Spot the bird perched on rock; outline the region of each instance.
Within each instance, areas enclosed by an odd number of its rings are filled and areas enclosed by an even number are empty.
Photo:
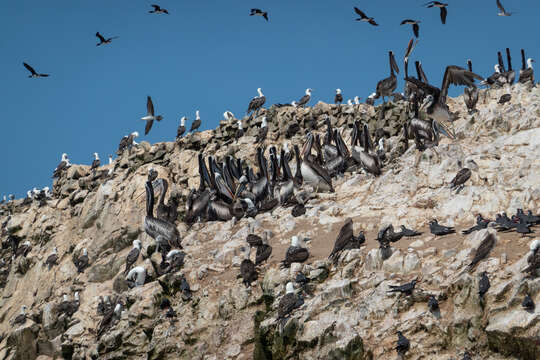
[[[183,116],[180,120],[180,124],[177,130],[177,134],[176,138],[178,139],[182,137],[186,130],[185,123],[187,119],[187,117]]]
[[[405,356],[405,355],[410,348],[410,343],[408,339],[403,335],[401,331],[397,331],[398,338],[397,343],[396,350],[399,356],[401,357]]]
[[[343,102],[343,98],[341,89],[336,89],[336,94],[334,99],[334,103],[337,104],[341,104]]]
[[[256,252],[255,265],[260,265],[260,264],[268,259],[272,253],[272,248],[268,243],[268,232],[265,232],[265,236],[263,240],[262,238],[262,243],[256,247]]]
[[[48,270],[49,270],[55,265],[57,265],[58,257],[57,249],[58,248],[54,247],[52,252],[47,258],[45,264],[46,265],[48,266]]]
[[[240,266],[240,276],[242,277],[244,285],[247,287],[250,287],[252,282],[256,281],[258,277],[258,273],[256,269],[255,264],[250,260],[251,248],[252,247],[248,247],[245,251],[245,257]]]
[[[268,131],[266,116],[263,116],[261,124],[259,130],[258,134],[256,136],[255,142],[256,144],[264,142],[266,139]]]
[[[400,232],[397,233],[395,232],[392,224],[388,224],[381,229],[378,234],[377,239],[380,243],[385,242],[396,242],[400,240],[404,235]]]
[[[389,293],[399,292],[404,294],[407,295],[411,295],[414,289],[417,282],[417,279],[415,279],[408,283],[401,285],[389,285],[390,289],[388,292]]]
[[[17,325],[21,325],[25,323],[27,318],[27,316],[26,312],[27,308],[26,305],[22,305],[21,308],[21,312],[16,316],[12,322],[13,327],[14,326]]]
[[[526,311],[533,312],[535,309],[535,304],[533,300],[529,294],[527,294],[524,299],[521,305]]]
[[[192,124],[189,132],[193,134],[200,126],[202,122],[200,117],[200,113],[199,110],[196,110],[196,117]]]
[[[486,272],[485,271],[480,274],[479,285],[478,293],[481,299],[482,297],[482,300],[485,294],[486,294],[490,287],[490,282]]]
[[[289,314],[294,310],[302,306],[304,302],[302,297],[296,294],[295,295],[294,286],[292,282],[288,282],[286,286],[286,293],[280,300],[278,307],[278,319],[286,319]]]
[[[470,169],[468,168],[462,168],[456,175],[452,180],[450,185],[452,189],[456,189],[460,187],[465,184],[466,181],[470,178],[472,173]]]
[[[131,267],[135,264],[139,256],[141,249],[141,244],[140,240],[137,239],[132,242],[133,247],[132,248],[126,257],[125,268],[124,274],[126,274],[130,271]]]
[[[511,99],[511,94],[503,94],[498,101],[498,104],[504,104],[510,101]]]
[[[428,307],[430,311],[435,317],[439,318],[440,316],[440,311],[439,304],[435,296],[431,295],[428,300]]]
[[[495,234],[488,231],[486,231],[484,239],[481,242],[478,248],[476,249],[474,257],[470,264],[468,266],[469,271],[473,271],[475,267],[479,262],[487,257],[494,246],[495,246],[497,239]]]
[[[297,204],[292,208],[291,213],[291,215],[294,217],[298,217],[303,215],[306,213],[306,209],[304,204]]]
[[[351,218],[347,218],[344,224],[340,230],[337,237],[335,241],[334,247],[328,259],[332,259],[336,263],[342,251],[346,249],[358,249],[366,240],[364,235],[361,231],[358,237],[355,237],[353,233],[353,222]]]
[[[462,231],[463,234],[469,234],[475,231],[480,231],[478,230],[486,229],[490,222],[490,220],[486,219],[484,219],[480,213],[476,217],[476,224],[470,228]]]
[[[76,258],[75,266],[77,267],[78,273],[83,273],[85,269],[89,266],[89,260],[88,253],[86,248],[83,248],[82,250],[82,254],[77,260]]]
[[[268,17],[268,13],[264,11],[260,10],[262,9],[252,8],[250,12],[250,16],[260,16],[264,18],[267,22],[269,20]]]
[[[285,258],[282,262],[282,267],[290,267],[291,264],[295,262],[301,263],[307,260],[309,256],[309,251],[305,248],[300,245],[299,237],[293,235],[291,242],[291,246],[286,250]]]
[[[429,224],[431,233],[438,236],[446,235],[448,234],[455,233],[455,231],[453,227],[449,227],[441,225],[439,225],[437,219],[432,219]]]
[[[404,225],[401,225],[401,232],[404,237],[413,237],[418,236],[423,234],[421,233],[411,229],[406,228]]]
[[[528,266],[522,271],[528,273],[531,277],[536,278],[537,274],[540,269],[540,240],[537,239],[531,242],[530,247],[530,254],[527,259]]]
[[[137,266],[130,270],[127,275],[125,279],[126,279],[129,289],[130,288],[141,286],[145,284],[146,276],[147,276],[146,269],[142,266]]]

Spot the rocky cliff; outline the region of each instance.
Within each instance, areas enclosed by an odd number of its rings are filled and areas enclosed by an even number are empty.
[[[407,359],[461,359],[467,350],[474,359],[540,359],[540,309],[526,312],[520,304],[527,293],[540,305],[540,279],[529,278],[522,273],[534,234],[529,238],[488,228],[468,235],[454,234],[442,237],[431,236],[427,224],[432,218],[461,229],[474,224],[477,212],[489,219],[504,211],[511,215],[520,207],[540,214],[540,90],[516,84],[511,88],[481,91],[478,112],[469,115],[461,97],[447,99],[451,110],[460,115],[452,125],[457,140],[444,139],[435,151],[425,150],[417,169],[414,165],[416,149],[404,139],[401,129],[410,114],[404,101],[374,107],[367,105],[339,106],[320,103],[306,110],[289,107],[264,110],[270,128],[266,145],[302,144],[307,127],[322,133],[325,114],[348,135],[354,119],[368,123],[371,131],[387,138],[385,145],[388,158],[380,178],[358,171],[334,178],[335,193],[312,193],[303,216],[293,217],[290,208],[280,207],[252,218],[185,225],[183,209],[190,188],[199,186],[197,152],[221,158],[229,154],[255,163],[255,137],[262,118],[244,119],[245,135],[237,141],[235,121],[221,123],[217,129],[186,136],[176,142],[152,144],[142,142],[117,158],[114,163],[91,173],[89,166],[73,165],[54,184],[54,197],[43,204],[20,199],[1,207],[2,239],[1,260],[0,359],[327,359],[394,359],[398,329],[411,341]],[[153,252],[154,243],[142,229],[145,212],[144,185],[150,166],[171,183],[169,197],[180,201],[178,227],[186,255],[184,265],[179,271],[159,276],[159,255]],[[259,279],[249,288],[237,278],[248,233],[262,234],[267,230],[273,251],[269,261],[259,267]],[[344,251],[335,264],[327,259],[340,228],[347,217],[353,218],[355,234],[362,229],[368,239],[361,249]],[[394,242],[392,256],[383,261],[375,238],[380,227],[390,222],[423,231],[423,235]],[[295,283],[296,292],[304,294],[304,304],[284,321],[277,321],[277,308],[287,282],[295,280],[299,272],[306,276],[308,283]],[[145,285],[129,289],[124,276],[125,260],[134,239],[142,240],[142,251],[136,265],[144,266],[148,275]],[[293,234],[305,239],[310,256],[307,262],[282,269],[280,265]],[[497,241],[493,251],[470,273],[466,269],[485,232],[495,232]],[[122,311],[98,337],[103,317],[98,311],[101,295],[123,303]],[[471,179],[458,194],[447,185],[459,169],[467,163],[474,170]],[[402,284],[416,278],[420,280],[411,296],[388,293],[389,285]],[[478,294],[479,273],[487,271],[492,286],[483,299]],[[15,258],[11,243],[15,237],[20,245],[29,240],[32,249]],[[84,248],[88,250],[89,267],[79,273],[75,265]],[[432,294],[440,303],[440,317],[432,315],[426,303]],[[64,293],[72,304],[76,291],[80,298],[74,311],[65,311]],[[23,304],[28,308],[25,323],[13,324]],[[58,259],[50,268],[45,263],[56,246]],[[503,93],[512,93],[511,101],[501,106],[497,101]],[[177,316],[160,307],[168,299]],[[185,278],[190,285],[191,294],[180,285]],[[106,176],[112,166],[113,176]]]

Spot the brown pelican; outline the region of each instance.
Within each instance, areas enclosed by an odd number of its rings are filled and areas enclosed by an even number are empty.
[[[352,157],[368,172],[376,176],[381,175],[381,165],[379,157],[373,151],[373,146],[369,131],[367,124],[364,124],[362,133],[361,134],[362,138],[361,141],[363,149],[358,148],[353,146],[352,153]],[[358,130],[357,133],[361,133]]]
[[[267,12],[263,12],[261,9],[253,8],[250,12],[250,16],[262,16],[266,21],[270,20],[268,18],[268,14]]]
[[[152,239],[156,240],[158,235],[160,235],[174,248],[182,248],[181,243],[180,235],[177,228],[171,223],[165,220],[154,217],[153,208],[154,210],[154,193],[153,186],[151,181],[147,181],[145,186],[146,190],[146,214],[144,224],[145,231]]]
[[[263,106],[266,101],[266,97],[262,94],[261,88],[258,88],[257,91],[259,95],[253,98],[250,102],[247,109],[246,114],[248,114],[251,112],[257,113],[259,109]]]
[[[98,38],[100,42],[95,46],[98,46],[106,44],[110,44],[114,38],[115,39],[119,37],[117,36],[115,36],[110,38],[106,38],[102,36],[99,32],[96,32],[96,35],[94,36],[98,37]]]
[[[313,134],[308,132],[306,143],[304,144],[303,157],[301,164],[301,172],[304,183],[312,185],[317,190],[334,192],[331,178],[327,170],[320,166],[317,162],[312,160],[311,150],[314,138]]]
[[[305,90],[305,95],[298,101],[297,106],[299,107],[303,107],[310,101],[312,89],[309,88]]]
[[[476,110],[476,105],[478,101],[479,96],[479,92],[477,87],[466,87],[464,90],[464,101],[470,114]],[[469,58],[467,61],[468,66],[468,70],[472,73],[472,62]]]
[[[146,121],[145,131],[145,135],[147,135],[151,129],[153,124],[154,120],[160,121],[164,118],[161,115],[155,116],[154,110],[154,106],[152,100],[150,96],[147,96],[147,115],[141,118],[141,120]]]
[[[512,84],[514,83],[516,75],[515,71],[512,68],[511,58],[510,49],[508,48],[506,48],[506,52],[508,65],[508,69],[505,74],[507,81],[507,83],[511,85]]]
[[[184,115],[180,120],[180,124],[177,130],[177,135],[176,137],[177,139],[182,137],[186,130],[185,123],[187,119]]]
[[[447,11],[446,6],[447,8],[448,4],[439,2],[440,1],[431,1],[423,5],[427,7],[428,8],[436,7],[440,8],[440,16],[442,24],[445,24],[447,15]]]
[[[341,104],[343,102],[343,98],[341,89],[337,88],[339,89],[336,89],[336,94],[334,99],[334,103],[337,104]]]
[[[41,74],[36,72],[31,66],[24,62],[23,63],[23,64],[26,69],[32,73],[27,77],[32,78],[48,77],[50,75],[48,74]]]
[[[394,72],[399,73],[399,69],[395,61],[394,55],[392,51],[389,51],[390,76],[378,82],[376,89],[376,98],[383,97],[383,102],[385,102],[384,96],[388,97],[393,93],[397,86],[397,78]]]
[[[434,86],[430,85],[412,77],[407,77],[406,80],[413,83],[417,86],[425,91],[428,95],[424,101],[422,108],[426,110],[428,116],[435,120],[440,124],[453,121],[453,118],[446,103],[446,98],[449,86],[452,84],[457,85],[465,85],[471,87],[477,87],[474,83],[474,79],[483,80],[481,76],[457,66],[451,65],[446,68],[443,78],[442,85],[440,89]]]
[[[468,266],[468,271],[473,271],[476,266],[479,262],[487,257],[492,249],[495,245],[497,241],[496,235],[490,232],[486,232],[483,239],[478,247],[475,252],[474,258],[473,258]]]
[[[359,236],[355,237],[353,233],[353,222],[351,218],[347,218],[338,235],[335,241],[334,247],[330,255],[329,254],[329,259],[333,259],[336,263],[342,251],[348,249],[358,249],[366,240],[362,232],[360,232]]]
[[[360,18],[357,18],[356,21],[368,22],[370,24],[374,26],[378,26],[378,25],[372,17],[368,17],[365,13],[356,7],[354,7],[354,12],[360,16]]]
[[[534,70],[532,64],[535,60],[531,58],[527,59],[527,62],[525,59],[525,54],[524,49],[521,49],[522,65],[519,76],[519,82],[522,83],[532,82],[534,85]]]
[[[299,240],[297,236],[293,236],[291,242],[291,246],[286,250],[285,258],[282,262],[282,266],[286,267],[290,267],[291,264],[297,262],[299,263],[304,262],[308,259],[309,253],[307,249],[301,246]]]
[[[164,220],[174,224],[176,222],[178,214],[178,203],[174,199],[170,198],[169,201],[170,205],[166,205],[164,201],[168,188],[168,181],[163,178],[158,178],[154,183],[160,194],[156,211],[156,218]]]
[[[166,9],[162,8],[158,5],[153,4],[150,6],[154,8],[154,9],[149,11],[149,13],[162,14],[169,14],[169,13]]]

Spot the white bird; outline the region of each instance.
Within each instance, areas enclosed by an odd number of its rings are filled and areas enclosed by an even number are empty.
[[[141,266],[137,266],[130,270],[126,277],[126,280],[134,283],[134,286],[140,286],[144,285],[146,277],[146,272],[145,268]]]

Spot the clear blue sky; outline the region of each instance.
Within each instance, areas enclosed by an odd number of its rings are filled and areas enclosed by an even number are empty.
[[[420,19],[420,41],[411,60],[421,59],[430,82],[439,85],[445,65],[465,65],[466,59],[471,57],[475,71],[485,76],[492,74],[497,50],[512,48],[514,67],[520,66],[519,49],[524,46],[529,56],[540,60],[540,44],[537,37],[540,0],[503,1],[507,11],[517,11],[513,17],[498,18],[495,0],[449,0],[447,26],[440,23],[439,10],[420,7],[426,1],[412,0],[360,1],[284,0],[277,1],[245,0],[182,1],[178,0],[60,0],[42,1],[18,0],[0,2],[0,19],[2,31],[0,64],[2,83],[0,90],[3,112],[3,123],[0,146],[3,153],[3,175],[0,179],[0,195],[12,193],[21,198],[29,188],[51,186],[51,175],[63,152],[68,153],[72,163],[91,163],[93,152],[98,152],[104,162],[115,152],[122,136],[136,130],[150,143],[173,140],[181,115],[193,120],[196,108],[201,111],[202,129],[215,128],[226,109],[241,117],[258,86],[262,88],[269,104],[298,100],[307,87],[314,88],[313,100],[332,101],[335,88],[342,88],[345,100],[357,95],[365,99],[375,88],[377,81],[388,76],[387,50],[394,50],[401,71],[403,53],[412,33],[411,26],[398,24],[405,18]],[[155,124],[149,136],[144,136],[144,123],[138,119],[145,114],[146,95],[151,95],[158,113],[164,115],[164,121]],[[354,21],[353,6],[358,6],[381,25],[376,27]],[[22,65],[23,60],[35,67],[38,72],[51,73],[51,78],[29,79]],[[96,30],[107,36],[120,36],[111,45],[96,47]],[[253,6],[269,11],[270,21],[247,15]],[[150,3],[157,3],[170,11],[170,16],[149,14]],[[400,77],[399,90],[404,85]]]

